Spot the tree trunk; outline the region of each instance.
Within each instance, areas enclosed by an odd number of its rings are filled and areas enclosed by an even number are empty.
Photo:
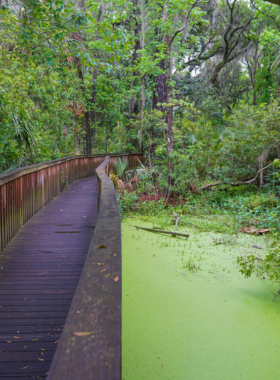
[[[133,0],[133,14],[135,23],[134,28],[134,46],[132,58],[132,66],[134,66],[137,62],[138,55],[138,51],[140,48],[140,35],[141,29],[140,31],[139,17],[138,0]],[[131,117],[133,113],[137,113],[136,105],[136,101],[135,97],[134,97],[130,99],[129,104],[129,116]],[[131,89],[135,88],[137,78],[136,78],[138,73],[134,70],[132,74],[133,78],[132,77]]]
[[[92,134],[90,123],[90,112],[88,109],[89,105],[88,103],[88,99],[86,99],[87,105],[87,109],[84,114],[84,126],[85,132],[84,149],[84,153],[87,154],[92,154],[92,139],[91,132]],[[81,90],[86,97],[85,92],[85,88],[83,74],[81,66],[80,65],[76,68],[78,69],[78,74],[79,78],[81,81]]]
[[[253,105],[256,106],[257,104],[257,95],[255,89],[255,85],[253,85]]]
[[[144,77],[142,77],[141,80],[141,91],[142,99],[141,116],[141,127],[139,136],[139,140],[140,152],[142,151],[142,136],[143,124],[144,114],[145,102],[145,98]]]
[[[220,62],[215,68],[214,73],[210,81],[211,81],[212,84],[216,86],[217,84],[218,77],[220,72],[223,68],[225,66],[224,62]]]
[[[166,81],[167,83],[166,72],[166,68],[165,61],[163,60],[159,63],[159,67],[165,72],[154,78],[155,86],[155,88],[153,94],[153,109],[157,109],[161,111],[162,112],[166,112],[166,107],[163,106],[162,103],[167,103],[167,86]]]
[[[138,0],[133,0],[133,12],[135,21],[134,32],[134,46],[132,62],[133,65],[136,61],[138,57],[138,51],[140,48],[140,35],[141,29],[140,31],[139,17]],[[134,71],[133,75],[137,75],[136,71],[135,73]]]
[[[105,132],[105,152],[107,155],[108,143],[108,136],[107,125],[106,123]]]
[[[141,117],[141,128],[139,136],[140,153],[142,150],[142,140],[143,120],[144,116],[145,100],[145,92],[144,81],[145,77],[143,76],[142,75],[141,82],[141,92],[142,98]],[[140,43],[141,49],[144,49],[145,45],[145,0],[141,0],[141,45]]]
[[[98,71],[94,70],[92,76],[92,93],[91,102],[90,118],[92,127],[91,128],[91,151],[94,145],[94,141],[96,129],[96,116],[97,118],[96,112],[94,108],[94,104],[96,103],[96,86],[97,72]]]
[[[174,149],[174,129],[173,112],[173,105],[169,105],[168,108],[168,134],[167,132],[168,138],[168,156]]]
[[[168,128],[167,132],[168,142],[168,156],[170,161],[170,159],[170,155],[174,149],[174,131],[173,108],[173,89],[171,83],[172,66],[171,49],[169,50],[167,61],[167,71],[166,69],[167,75],[166,79],[167,87],[166,85],[167,94],[166,92],[167,102],[167,120]],[[172,186],[174,183],[171,173],[172,173],[174,167],[174,163],[173,162],[169,161],[168,170],[168,184]]]
[[[276,146],[277,152],[277,158],[280,159],[280,145],[278,142]]]
[[[167,99],[166,103],[168,104],[167,109],[167,119],[168,129],[167,133],[168,141],[168,156],[174,149],[174,130],[173,109],[173,88],[170,82],[171,80],[172,68],[171,47],[168,53],[166,72],[167,73],[166,80],[167,85],[166,86],[166,99]]]
[[[86,111],[84,115],[84,122],[86,135],[85,142],[85,154],[92,154],[92,140],[90,122],[90,115],[89,111]]]
[[[168,103],[167,110],[167,120],[168,128],[167,132],[168,142],[168,156],[174,149],[174,122],[173,117],[172,90],[173,90],[171,85],[169,83],[167,86],[167,105]],[[170,80],[168,77],[168,81]],[[172,68],[168,69],[171,70],[171,69]]]

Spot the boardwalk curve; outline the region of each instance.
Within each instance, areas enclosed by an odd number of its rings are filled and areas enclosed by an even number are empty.
[[[44,378],[48,375],[48,380],[106,379],[121,380],[121,227],[119,210],[112,181],[108,177],[109,171],[119,157],[128,160],[131,168],[143,160],[142,154],[114,154],[106,157],[102,155],[72,157],[21,169],[0,176],[0,244],[3,250],[1,254],[0,285],[0,316],[1,320],[0,351],[0,377],[12,380],[27,378]]]
[[[72,301],[93,234],[97,218],[97,180],[95,176],[87,179],[76,181],[57,197],[49,203],[27,223],[20,230],[1,254],[0,303],[0,334],[1,338],[0,349],[0,377],[12,379],[35,376],[42,379],[46,377]]]

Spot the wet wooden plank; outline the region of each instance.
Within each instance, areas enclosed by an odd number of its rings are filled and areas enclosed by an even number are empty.
[[[22,378],[46,378],[47,373],[67,317],[69,309],[91,241],[95,229],[91,226],[96,225],[97,213],[97,178],[89,178],[84,180],[76,181],[59,196],[43,208],[16,234],[0,256],[0,352],[0,378],[11,379]],[[78,233],[67,233],[70,231],[81,231]],[[35,186],[35,180],[28,186]],[[39,207],[35,202],[34,210]],[[27,231],[37,231],[31,233]]]
[[[101,167],[98,173],[102,182],[101,193],[101,202],[99,208],[99,216],[94,235],[73,302],[70,309],[66,324],[51,366],[48,380],[75,380],[79,379],[96,380],[121,380],[121,227],[119,210],[113,185]],[[72,335],[77,331],[92,332],[91,335],[80,337]],[[100,270],[97,262],[103,262],[106,269],[106,277]],[[99,249],[100,245],[104,247]]]
[[[62,344],[62,363],[68,364],[66,375],[67,380],[82,378],[91,379],[94,373],[97,379],[120,379],[120,314],[121,300],[120,296],[121,282],[120,268],[121,262],[120,220],[114,189],[111,182],[104,173],[103,168],[107,173],[121,155],[132,166],[138,165],[138,158],[143,162],[143,154],[120,154],[109,157],[101,166],[99,176],[102,183],[102,191],[84,181],[69,187],[61,196],[55,198],[65,187],[60,173],[64,173],[68,184],[77,178],[86,177],[93,174],[94,169],[104,160],[104,155],[95,156],[71,157],[16,170],[0,176],[0,222],[1,226],[0,249],[9,244],[0,256],[0,323],[0,343],[8,345],[16,340],[15,336],[19,334],[27,341],[32,338],[48,342],[59,337],[72,298],[85,260],[87,264],[77,290],[76,297],[80,298],[71,309],[69,327],[66,333],[68,343],[73,341],[72,329],[85,328],[95,328],[97,333],[93,340],[84,340],[85,344],[75,338],[70,356],[64,349],[67,345]],[[32,350],[23,353],[32,362],[24,372],[15,346],[9,359],[0,364],[0,378],[46,378],[46,369],[32,359]],[[107,245],[102,257],[102,262],[106,261],[111,276],[105,278],[95,260],[101,253],[94,244],[103,244],[106,238]],[[97,226],[96,219],[97,204],[95,198],[94,213],[90,208],[93,192],[96,198],[101,199],[100,212],[101,216]],[[52,201],[17,233],[18,229],[52,198]],[[96,239],[87,256],[93,232],[97,228]],[[68,361],[71,357],[78,361],[79,365]],[[67,308],[58,308],[67,302]],[[93,359],[89,362],[84,360],[89,356]],[[71,367],[78,370],[78,373],[71,371]],[[1,369],[6,365],[6,372]],[[109,238],[103,235],[109,233]],[[16,234],[15,239],[10,240]]]
[[[1,352],[0,357],[0,363],[19,362],[33,362],[37,355],[38,362],[39,361],[51,361],[53,357],[53,352],[51,351],[47,351],[39,349],[40,350],[32,351],[26,351],[23,346],[19,352],[8,351],[6,352]]]
[[[14,305],[8,304],[10,305],[6,305],[1,302],[0,305],[1,306],[0,313],[7,312],[36,312],[34,311],[40,312],[44,312],[53,311],[54,307],[54,303],[56,304],[55,308],[56,312],[61,311],[68,311],[70,306],[70,302],[68,303],[63,304],[62,305],[61,300],[57,300],[54,302],[47,304],[45,300],[40,302],[40,301],[33,300],[33,305],[25,301],[25,304],[21,305],[20,306],[20,302],[15,302]]]
[[[45,294],[47,295],[54,294],[59,292],[61,294],[72,294],[73,296],[73,290],[68,290],[70,289],[65,290],[61,289],[53,290],[55,289],[46,289],[48,290],[43,289],[37,290],[27,289],[23,290],[14,289],[10,289],[6,290],[1,290],[0,293],[0,298],[2,294],[3,295],[9,295],[8,299],[14,296],[24,295],[26,297],[30,295],[41,295]]]
[[[28,363],[24,362],[17,363],[13,362],[4,363],[0,363],[0,372],[2,377],[5,377],[2,375],[11,374],[17,374],[19,373],[23,375],[24,374],[31,374],[34,376],[40,374],[46,374],[48,371],[50,363],[50,361],[43,362],[39,361],[36,361],[36,355],[34,355],[34,361]],[[27,369],[23,367],[28,366]]]
[[[71,293],[67,294],[59,292],[59,293],[52,292],[51,294],[45,294],[43,295],[39,293],[40,294],[14,294],[10,295],[4,294],[0,294],[1,305],[8,304],[15,304],[22,305],[24,301],[28,302],[39,301],[38,304],[42,303],[47,304],[51,302],[53,304],[56,299],[58,303],[62,299],[66,301],[64,302],[69,302],[68,300],[72,299],[71,294]]]
[[[10,338],[17,335],[18,334],[30,334],[35,333],[39,334],[44,333],[58,333],[62,331],[63,327],[61,324],[57,325],[54,324],[50,325],[50,324],[46,326],[17,326],[19,325],[11,326],[1,326],[1,334],[10,334]]]
[[[54,340],[51,342],[41,342],[35,341],[37,342],[24,341],[21,336],[20,338],[15,341],[16,342],[8,343],[0,343],[0,352],[8,351],[9,352],[19,352],[23,351],[25,352],[34,351],[38,352],[41,350],[51,351],[55,351],[57,347],[57,345]]]
[[[7,374],[3,376],[2,377],[0,373],[0,379],[6,378],[4,379],[9,380],[20,380],[29,379],[42,380],[47,378],[47,373],[42,374],[38,373],[36,373],[36,376],[32,376],[31,374],[25,374],[22,376],[14,374]],[[22,372],[24,372],[23,370]]]
[[[54,310],[54,306],[53,308],[48,311],[41,311],[43,312],[37,311],[24,312],[17,310],[19,311],[14,312],[14,311],[5,312],[1,311],[0,314],[1,325],[5,325],[6,321],[9,325],[12,325],[13,320],[18,321],[24,321],[24,324],[28,324],[26,320],[34,321],[38,321],[36,322],[37,324],[40,319],[40,323],[43,323],[43,321],[47,321],[49,324],[48,318],[53,319],[58,323],[63,323],[64,319],[63,318],[67,315],[67,311],[60,311]],[[14,323],[17,324],[19,323]]]
[[[41,333],[33,331],[30,333],[24,333],[12,335],[10,334],[5,334],[5,333],[0,335],[0,344],[8,344],[9,347],[15,344],[19,343],[19,338],[21,343],[27,344],[36,343],[34,342],[41,343],[48,342],[56,344],[58,343],[60,335],[61,334],[56,332],[42,333]]]

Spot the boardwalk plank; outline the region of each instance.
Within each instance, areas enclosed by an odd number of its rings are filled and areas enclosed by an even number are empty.
[[[0,343],[0,352],[8,351],[11,352],[19,352],[23,351],[25,352],[34,351],[38,352],[43,349],[43,350],[50,351],[55,351],[57,346],[58,345],[53,342],[55,341],[49,342],[41,342],[35,341],[37,342],[32,342],[28,341],[28,344],[25,340],[25,343],[22,338],[18,339],[19,340],[23,342],[19,343],[15,342],[9,343]]]
[[[14,380],[29,378],[45,379],[62,330],[65,323],[68,312],[90,244],[95,228],[97,217],[97,181],[95,177],[86,179],[75,182],[56,198],[48,204],[28,222],[23,226],[0,255],[0,378]]]
[[[41,373],[42,374],[46,374],[48,371],[50,365],[50,361],[41,362],[39,361],[33,361],[28,363],[24,362],[16,363],[11,362],[5,363],[0,363],[0,372],[2,377],[5,377],[2,375],[7,374],[15,374],[19,373],[23,375],[24,374],[28,374],[37,375]],[[23,369],[23,367],[27,366],[29,364],[28,368]],[[36,355],[34,355],[35,360],[36,359]]]
[[[60,333],[52,332],[39,334],[41,333],[36,333],[33,331],[30,333],[15,334],[13,337],[11,334],[1,334],[0,339],[0,344],[2,343],[6,343],[11,347],[14,343],[18,343],[20,338],[20,341],[20,342],[29,344],[36,342],[41,343],[46,342],[50,342],[54,343],[58,341],[59,339]],[[14,338],[14,336],[19,336],[21,337],[18,339]],[[10,342],[12,343],[7,343],[8,342],[6,341]]]
[[[51,361],[53,356],[53,352],[52,351],[48,351],[42,350],[40,349],[36,351],[26,352],[24,348],[23,346],[20,352],[12,352],[10,351],[6,352],[2,352],[0,356],[0,363],[5,362],[3,363],[16,362],[31,362],[35,360],[33,359],[37,356],[38,361],[40,361],[39,359],[46,361]]]

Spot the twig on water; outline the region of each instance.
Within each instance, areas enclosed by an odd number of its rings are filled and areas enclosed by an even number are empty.
[[[178,213],[177,215],[174,211],[173,214],[175,216],[176,220],[176,227],[178,231],[178,227],[177,226],[179,221],[183,222],[183,223],[192,225],[197,228],[201,229],[202,228],[190,222],[187,222],[183,220],[180,218],[179,219]]]

